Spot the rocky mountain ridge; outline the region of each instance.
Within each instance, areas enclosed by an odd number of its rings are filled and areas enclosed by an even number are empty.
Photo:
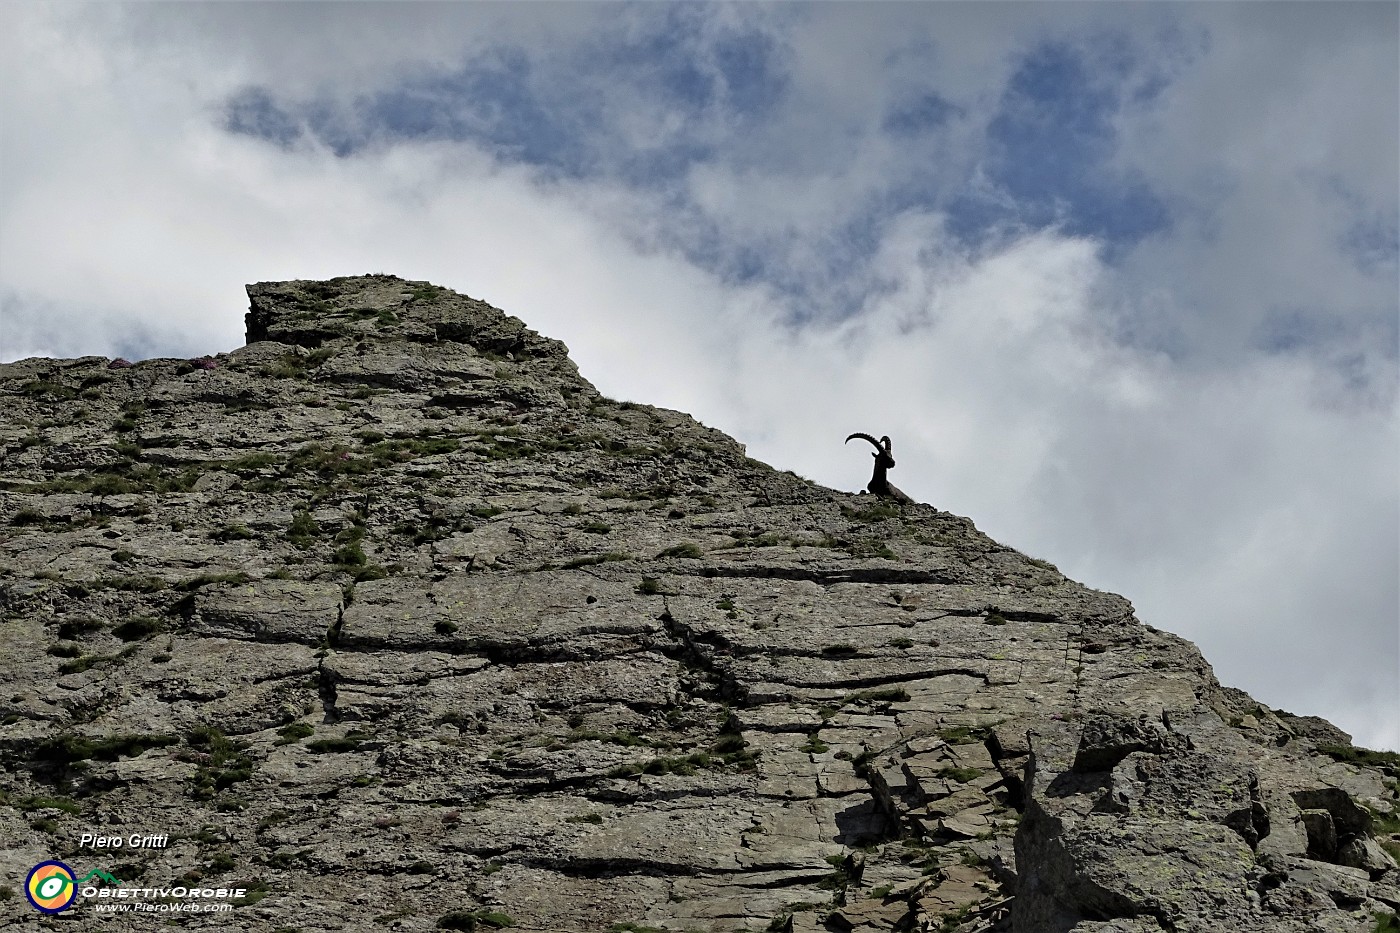
[[[180,923],[231,930],[876,931],[1143,933],[1388,930],[1399,902],[1400,756],[1364,752],[1323,720],[1273,711],[1218,683],[1193,645],[1138,621],[1126,599],[1086,588],[933,507],[836,492],[747,458],[742,445],[680,413],[605,399],[579,374],[563,346],[484,303],[425,283],[378,275],[250,285],[246,347],[192,360],[30,359],[0,366],[0,607],[7,689],[0,692],[0,923],[93,926],[151,923],[151,917],[98,915],[87,902],[47,918],[22,895],[27,871],[48,858],[104,868],[127,884],[243,887],[234,911]],[[168,846],[101,854],[79,844],[82,835],[168,834]]]

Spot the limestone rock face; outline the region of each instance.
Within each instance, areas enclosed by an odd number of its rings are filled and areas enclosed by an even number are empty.
[[[1140,623],[1126,599],[1086,588],[934,507],[837,492],[746,458],[742,445],[680,413],[607,400],[579,375],[563,346],[484,303],[423,283],[378,276],[251,285],[245,348],[195,360],[31,359],[0,366],[0,602],[4,685],[0,702],[0,926],[40,919],[21,894],[29,868],[49,858],[107,871],[129,886],[243,887],[249,892],[210,929],[633,931],[1017,931],[1021,933],[1369,931],[1398,906],[1396,759],[1349,748],[1345,735],[1321,720],[1273,711],[1218,683],[1194,645]],[[78,845],[82,835],[168,834],[166,846],[98,851]],[[78,930],[127,922],[82,902],[63,916]]]

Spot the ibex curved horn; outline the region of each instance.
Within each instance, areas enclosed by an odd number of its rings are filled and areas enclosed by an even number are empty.
[[[887,451],[887,446],[882,447],[881,441],[877,441],[872,435],[858,432],[850,435],[846,438],[845,443],[847,443],[852,439],[858,438],[866,440],[876,447],[876,451],[883,452]],[[889,437],[882,438],[885,445],[889,444]]]

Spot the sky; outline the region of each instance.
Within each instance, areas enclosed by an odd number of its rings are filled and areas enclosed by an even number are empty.
[[[1220,679],[1279,709],[1327,717],[1368,747],[1400,749],[1400,379],[1397,185],[1400,178],[1400,4],[1383,2],[634,4],[38,3],[0,4],[0,357],[192,356],[241,346],[246,282],[385,272],[446,286],[492,303],[569,346],[584,376],[612,397],[682,410],[746,443],[751,456],[837,489],[860,490],[869,477],[869,453],[841,443],[854,430],[894,437],[897,486],[1094,587],[1128,596],[1142,621],[1198,643]]]

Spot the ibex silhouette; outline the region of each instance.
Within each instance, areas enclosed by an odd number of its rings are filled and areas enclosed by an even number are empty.
[[[883,436],[877,441],[873,436],[863,433],[853,433],[846,438],[847,444],[851,439],[860,438],[869,441],[876,449],[873,476],[866,488],[870,492],[880,497],[889,498],[901,503],[913,503],[913,499],[889,483],[887,477],[887,471],[895,466],[895,461],[892,455],[892,442],[888,436]]]

